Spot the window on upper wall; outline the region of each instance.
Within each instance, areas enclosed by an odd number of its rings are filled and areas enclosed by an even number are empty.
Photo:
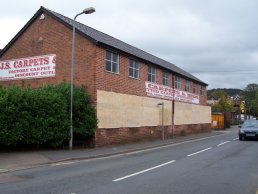
[[[175,88],[177,89],[181,89],[181,82],[180,84],[181,80],[180,77],[176,76],[175,77]]]
[[[139,63],[137,61],[129,59],[129,77],[130,77],[134,78],[139,79]]]
[[[156,80],[156,68],[151,66],[148,66],[148,81],[150,82],[154,82],[155,84]]]
[[[105,70],[109,72],[115,73],[119,73],[119,55],[115,53],[109,52],[111,51],[106,51],[105,67]]]
[[[169,73],[165,71],[163,71],[163,85],[168,86],[169,86]]]
[[[197,94],[197,84],[195,83],[193,83],[193,93],[196,94]]]
[[[204,86],[200,86],[200,95],[204,96]]]
[[[185,80],[185,91],[189,92],[190,90],[190,81],[189,80]]]

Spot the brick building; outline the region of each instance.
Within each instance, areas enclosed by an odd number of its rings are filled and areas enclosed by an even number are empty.
[[[99,31],[80,23],[76,22],[75,52],[74,83],[78,85],[84,85],[91,96],[92,102],[96,107],[99,123],[94,138],[95,146],[147,139],[161,138],[161,123],[162,119],[161,108],[156,104],[164,102],[164,110],[165,137],[169,139],[173,134],[178,135],[197,132],[210,131],[211,112],[210,107],[206,106],[206,90],[207,84],[173,64],[152,55]],[[18,33],[2,50],[0,54],[0,85],[7,86],[11,84],[20,85],[24,84],[37,87],[43,84],[55,84],[65,81],[70,83],[72,32],[72,20],[62,15],[45,8],[41,7]],[[175,99],[174,104],[174,122],[175,126],[172,132],[172,112],[173,98]],[[14,63],[11,67],[9,63]]]

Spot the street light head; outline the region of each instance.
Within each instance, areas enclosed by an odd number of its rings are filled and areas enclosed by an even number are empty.
[[[95,8],[91,7],[85,9],[84,8],[83,13],[88,14],[94,13],[95,12]]]
[[[162,103],[158,103],[157,105],[164,105],[164,102],[160,102]]]

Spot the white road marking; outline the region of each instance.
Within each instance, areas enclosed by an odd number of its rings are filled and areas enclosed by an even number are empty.
[[[221,143],[217,145],[218,147],[228,143],[230,143],[230,141],[226,141],[226,142]]]
[[[8,172],[10,170],[6,169],[0,169],[0,173]]]
[[[180,145],[189,143],[196,142],[204,140],[209,139],[223,135],[224,134],[218,134],[220,135],[216,135],[208,137],[207,137],[196,139],[188,140],[181,142],[173,143],[166,145],[155,147],[153,148],[149,148],[142,150],[129,152],[125,154],[126,153],[116,154],[118,155],[109,156],[100,158],[88,159],[91,160],[96,160],[108,158],[117,157],[126,155],[130,155],[140,153],[147,152],[155,150],[159,150],[160,149],[172,147]]]
[[[58,166],[63,165],[67,165],[75,163],[76,162],[59,162],[61,163],[55,163],[50,165],[53,166]]]
[[[113,180],[113,182],[115,182],[123,180],[137,175],[150,171],[161,167],[175,162],[177,160],[173,160],[168,162],[152,167],[153,168],[148,168],[148,169],[137,172],[123,177]]]
[[[239,140],[239,138],[235,138],[235,139],[232,140],[234,141]]]
[[[209,148],[207,148],[203,150],[197,152],[187,155],[187,157],[188,157],[201,153],[206,151],[212,149],[210,146]]]

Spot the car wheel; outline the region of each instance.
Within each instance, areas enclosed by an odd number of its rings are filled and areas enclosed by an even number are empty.
[[[239,140],[242,141],[243,139],[243,138],[240,134],[239,136]]]

